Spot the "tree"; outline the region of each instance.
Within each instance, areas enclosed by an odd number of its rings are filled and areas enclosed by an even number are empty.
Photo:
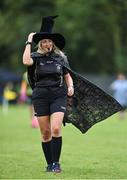
[[[127,1],[123,0],[88,0],[75,0],[71,1],[65,0],[40,0],[36,1],[30,0],[22,0],[16,1],[10,0],[0,1],[1,14],[0,19],[0,26],[1,30],[0,37],[0,51],[1,49],[0,60],[1,66],[9,66],[9,68],[20,70],[23,70],[22,61],[22,55],[24,48],[24,43],[27,39],[27,35],[32,31],[34,32],[38,32],[40,28],[41,22],[41,17],[49,15],[61,15],[56,21],[54,29],[54,32],[58,32],[63,34],[66,39],[66,45],[65,52],[67,53],[71,66],[75,69],[79,71],[85,72],[104,73],[115,73],[119,71],[127,72],[127,67],[126,69],[127,61],[127,25],[126,21],[127,17]]]
[[[125,40],[127,29],[126,21],[127,11],[127,2],[123,0],[97,0],[99,1],[89,0],[90,1],[82,0],[78,1],[74,0],[69,3],[69,5],[67,0],[58,1],[58,8],[63,16],[63,21],[65,25],[63,31],[64,31],[69,43],[69,49],[68,53],[71,53],[71,57],[75,67],[77,66],[78,69],[87,72],[111,73],[119,71],[119,70],[127,72],[126,68],[126,62],[127,54],[126,52],[127,40]]]
[[[19,70],[23,70],[24,66],[22,66],[22,54],[24,49],[24,45],[28,35],[31,31],[39,31],[42,16],[48,15],[50,12],[54,13],[54,2],[49,0],[40,0],[36,1],[28,0],[20,0],[16,1],[10,0],[4,0],[6,1],[1,1],[0,6],[1,11],[0,22],[1,20],[0,29],[3,29],[2,30],[0,34],[0,49],[1,51],[0,56],[1,62],[0,62],[3,67],[7,67],[7,66],[12,69],[19,71]]]

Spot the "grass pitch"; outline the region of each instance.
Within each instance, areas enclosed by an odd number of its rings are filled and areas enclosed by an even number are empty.
[[[85,134],[83,134],[71,124],[67,124],[66,127],[63,127],[63,145],[61,159],[61,163],[63,172],[59,174],[49,173],[44,172],[46,164],[41,148],[41,141],[39,129],[34,129],[30,127],[29,110],[28,106],[10,106],[9,111],[6,115],[2,113],[2,109],[0,106],[0,179],[126,179],[127,177],[127,114],[125,120],[120,120],[117,114],[95,125]]]

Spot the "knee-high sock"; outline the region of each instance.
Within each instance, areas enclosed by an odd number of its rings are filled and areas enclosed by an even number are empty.
[[[53,163],[52,156],[52,151],[51,144],[52,146],[51,141],[48,142],[42,142],[42,149],[44,153],[47,164],[52,164]]]
[[[52,137],[52,154],[53,162],[59,162],[60,157],[61,153],[62,145],[62,137]]]

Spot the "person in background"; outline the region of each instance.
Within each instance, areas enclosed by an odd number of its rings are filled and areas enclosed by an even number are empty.
[[[15,101],[16,103],[17,95],[16,91],[14,91],[13,83],[11,82],[7,82],[7,83],[4,88],[3,94],[2,109],[4,114],[8,114],[9,104],[11,102]]]
[[[124,74],[123,73],[119,73],[117,76],[117,78],[110,86],[111,90],[113,91],[113,95],[116,100],[123,106],[123,110],[121,111],[120,112],[120,118],[123,119],[125,118],[125,111],[127,107],[127,79],[126,79]]]
[[[24,102],[28,104],[29,104],[30,116],[31,127],[34,128],[38,128],[39,124],[38,126],[38,122],[36,116],[34,114],[34,110],[32,102],[32,91],[29,85],[27,78],[27,73],[26,71],[23,75],[22,81],[21,83],[20,94],[19,101],[20,103]]]
[[[67,69],[61,65],[61,63],[57,61],[58,58],[63,60],[66,57],[62,51],[65,45],[65,41],[64,37],[60,34],[56,33],[52,33],[53,23],[54,25],[54,20],[56,16],[49,16],[42,19],[42,25],[41,29],[39,33],[30,33],[27,40],[26,45],[23,56],[23,64],[29,67],[34,68],[34,73],[32,77],[35,81],[32,95],[32,99],[34,107],[35,112],[38,119],[42,140],[42,149],[47,163],[46,172],[54,172],[58,173],[61,172],[61,167],[59,162],[61,153],[62,143],[62,125],[65,112],[66,114],[67,102],[67,96],[73,96],[74,92],[73,81]],[[33,52],[31,55],[31,46],[33,40],[38,46],[37,52]]]

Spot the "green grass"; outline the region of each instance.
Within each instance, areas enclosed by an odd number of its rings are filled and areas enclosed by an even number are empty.
[[[63,146],[61,160],[63,171],[61,174],[48,173],[44,172],[45,166],[45,161],[41,150],[40,135],[39,129],[33,129],[30,127],[29,112],[27,106],[10,106],[8,115],[4,115],[0,106],[0,179],[126,179],[127,177],[127,118],[123,121],[118,119],[118,115],[117,114],[102,122],[97,124],[90,129],[86,134],[81,134],[80,131],[73,126],[68,124],[66,127],[63,127]]]

